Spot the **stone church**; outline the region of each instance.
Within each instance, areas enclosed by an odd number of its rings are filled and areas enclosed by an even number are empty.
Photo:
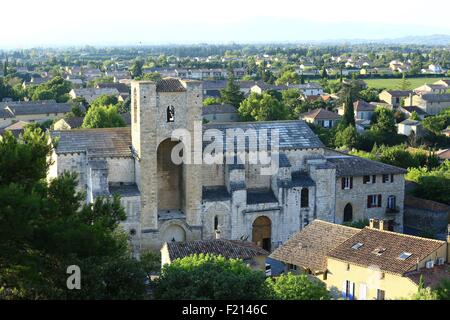
[[[135,252],[148,249],[159,250],[164,242],[216,238],[247,239],[268,250],[273,250],[316,218],[335,223],[344,223],[372,218],[385,220],[391,230],[403,231],[404,169],[345,154],[326,148],[304,121],[238,122],[202,124],[202,82],[186,81],[173,78],[166,78],[157,82],[145,81],[133,81],[131,89],[131,128],[83,129],[52,131],[51,135],[60,139],[53,152],[49,179],[67,171],[78,172],[80,189],[86,191],[88,202],[98,197],[119,194],[128,219],[123,223]],[[224,133],[230,129],[252,130],[256,132],[275,129],[279,134],[279,169],[270,175],[260,173],[263,165],[242,163],[204,164],[175,164],[171,159],[172,150],[179,143],[170,139],[175,129],[186,129],[194,135],[210,129]],[[202,157],[202,150],[207,144],[203,143],[200,148],[192,148],[187,151],[193,157]],[[251,143],[246,143],[244,153],[249,153]]]

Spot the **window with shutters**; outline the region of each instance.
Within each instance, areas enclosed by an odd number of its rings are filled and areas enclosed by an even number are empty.
[[[392,174],[383,174],[382,178],[382,182],[385,183],[389,182],[392,183],[394,182],[394,175]]]
[[[387,208],[388,207],[390,209],[395,209],[396,207],[396,197],[392,195],[391,194],[388,198]]]
[[[366,184],[371,184],[376,183],[376,175],[371,175],[373,176],[367,175],[365,176],[363,176],[363,183]]]
[[[353,187],[353,177],[342,177],[342,189],[352,189]]]
[[[385,300],[385,291],[380,289],[377,289],[377,300]]]
[[[381,207],[382,197],[381,195],[369,195],[367,198],[367,208],[374,208]]]

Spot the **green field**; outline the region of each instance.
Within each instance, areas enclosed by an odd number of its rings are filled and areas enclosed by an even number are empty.
[[[402,80],[403,79],[364,79],[364,80],[368,85],[369,87],[380,88],[393,89],[397,89],[400,84]],[[409,89],[413,89],[418,87],[426,83],[433,83],[441,79],[442,78],[429,78],[423,77],[425,78],[407,78],[407,80],[410,84],[410,85]],[[443,78],[446,79],[450,79],[448,78]]]

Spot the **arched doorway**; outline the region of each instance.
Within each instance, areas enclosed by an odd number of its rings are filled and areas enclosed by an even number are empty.
[[[165,242],[182,242],[186,241],[186,234],[184,229],[180,226],[176,224],[172,224],[167,227],[163,232],[162,236],[162,240]]]
[[[253,222],[252,229],[252,241],[258,245],[259,246],[268,251],[270,251],[271,247],[271,221],[268,217],[264,216],[260,216]]]
[[[173,147],[179,143],[178,141],[171,141],[170,139],[166,139],[158,145],[157,154],[157,174],[158,196],[158,210],[181,210],[183,206],[183,178],[183,166],[174,163],[171,158],[171,154]]]
[[[344,211],[344,217],[343,222],[351,222],[353,219],[353,212],[352,205],[349,203],[345,206]]]

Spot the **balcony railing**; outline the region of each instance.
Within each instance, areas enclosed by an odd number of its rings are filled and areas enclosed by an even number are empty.
[[[395,214],[400,212],[400,211],[399,207],[389,208],[388,206],[386,209],[386,213],[389,214]]]

